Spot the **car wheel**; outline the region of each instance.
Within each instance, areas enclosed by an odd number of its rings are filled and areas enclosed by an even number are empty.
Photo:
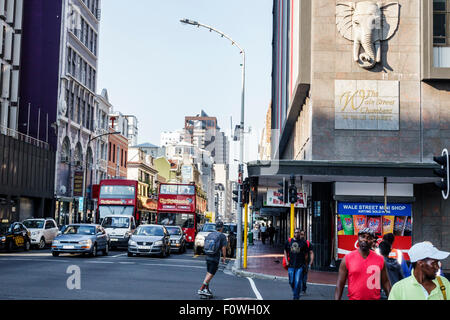
[[[44,249],[46,244],[45,239],[43,236],[40,240],[38,247],[40,249]]]
[[[128,257],[132,257],[134,255],[130,252],[127,253]]]
[[[25,242],[24,250],[27,251],[29,251],[31,247],[31,244],[29,240]]]
[[[59,256],[59,253],[57,252],[52,252],[52,256],[57,257]]]
[[[12,252],[13,250],[13,244],[11,240],[9,243],[8,241],[7,252]]]
[[[98,245],[94,244],[93,250],[91,254],[92,257],[96,257],[97,255],[97,246]]]
[[[168,246],[167,251],[167,256],[170,256],[171,252],[171,250],[170,246]]]

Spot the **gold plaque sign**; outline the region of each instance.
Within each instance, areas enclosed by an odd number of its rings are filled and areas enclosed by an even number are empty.
[[[335,80],[335,129],[362,130],[399,130],[399,81],[359,80]]]

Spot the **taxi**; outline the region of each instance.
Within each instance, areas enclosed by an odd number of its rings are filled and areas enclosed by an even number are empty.
[[[9,252],[22,248],[26,251],[30,250],[31,244],[31,238],[30,240],[31,235],[29,231],[21,222],[15,222],[9,225],[5,223],[0,223],[0,250],[5,250]]]

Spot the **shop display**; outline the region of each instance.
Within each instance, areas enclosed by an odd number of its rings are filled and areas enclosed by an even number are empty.
[[[383,235],[389,233],[393,233],[394,227],[394,221],[395,217],[393,216],[383,216]]]
[[[385,208],[384,203],[337,202],[337,212],[338,216],[337,223],[337,259],[341,259],[350,252],[358,248],[358,234],[361,229],[368,227],[374,231],[378,239],[378,244],[381,240],[383,235],[388,233],[392,233],[396,236],[394,244],[396,249],[401,249],[404,253],[404,257],[407,261],[409,257],[407,253],[412,244],[412,204],[394,203],[388,204]]]
[[[344,235],[353,235],[354,231],[353,221],[353,217],[350,215],[340,215],[340,219],[342,223],[342,226],[344,231]]]
[[[367,216],[365,215],[353,215],[354,233],[354,235],[358,235],[359,231],[360,231],[367,227]]]
[[[397,217],[395,218],[394,227],[394,235],[397,236],[403,236],[406,223],[406,217]]]
[[[376,216],[372,217],[369,217],[368,220],[368,228],[369,228],[374,231],[374,232],[377,236],[381,235],[382,231],[382,221],[381,216]]]
[[[345,231],[344,231],[342,223],[341,218],[342,217],[338,216],[337,223],[337,231],[338,235],[345,235]]]

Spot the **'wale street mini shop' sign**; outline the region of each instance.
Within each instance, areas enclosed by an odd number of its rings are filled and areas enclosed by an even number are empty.
[[[338,213],[342,215],[384,215],[385,213],[384,204],[380,203],[348,203],[340,202],[338,205]],[[386,209],[386,214],[394,216],[411,216],[412,209],[411,204],[406,204],[396,203],[394,204],[387,204]]]
[[[370,130],[399,130],[399,81],[363,80],[335,80],[335,129]]]

